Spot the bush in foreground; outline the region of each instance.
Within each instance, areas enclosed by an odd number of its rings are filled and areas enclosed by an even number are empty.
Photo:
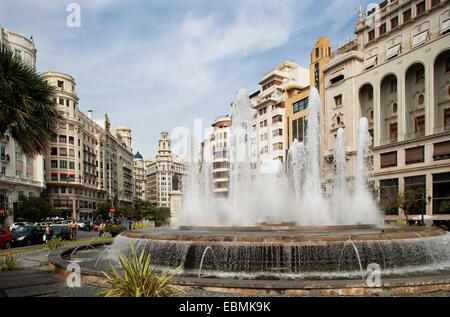
[[[139,257],[138,257],[133,244],[131,244],[132,249],[132,253],[130,257],[125,256],[121,251],[119,259],[125,276],[120,275],[110,262],[112,273],[103,273],[107,279],[107,289],[98,294],[105,297],[168,297],[181,296],[181,290],[173,285],[173,279],[176,273],[181,267],[181,266],[172,272],[166,272],[158,276],[155,270],[150,268],[150,254],[145,255],[145,250],[142,251]]]
[[[15,270],[19,268],[17,258],[10,253],[11,254],[2,257],[0,257],[0,272],[3,272]]]

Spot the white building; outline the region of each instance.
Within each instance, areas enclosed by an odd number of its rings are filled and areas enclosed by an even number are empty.
[[[29,157],[23,153],[21,147],[7,133],[0,136],[0,210],[5,210],[9,212],[13,206],[17,204],[20,196],[39,196],[41,192],[45,189],[44,170],[44,158],[40,155],[34,158]],[[5,29],[0,26],[0,45],[5,45],[12,50],[13,54],[32,67],[36,66],[36,49],[33,40],[29,39],[24,36]]]
[[[136,202],[140,201],[145,200],[146,188],[146,183],[145,166],[145,162],[142,156],[138,151],[134,156],[133,161],[133,165],[134,163],[133,169],[135,185],[135,198]]]
[[[260,92],[251,95],[250,100],[255,111],[254,118],[252,122],[253,131],[256,139],[250,142],[257,144],[257,168],[266,162],[278,159],[284,163],[285,161],[287,148],[285,143],[284,130],[286,125],[285,118],[285,88],[294,84],[304,87],[309,86],[309,70],[301,67],[293,62],[285,61],[274,69],[264,75],[260,83],[261,87]]]

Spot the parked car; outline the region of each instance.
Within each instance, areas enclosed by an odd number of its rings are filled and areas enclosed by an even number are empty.
[[[53,237],[57,238],[58,237],[62,238],[64,240],[70,240],[70,234],[67,226],[65,225],[51,225],[52,230],[53,228],[54,234],[53,232]]]
[[[18,222],[11,224],[8,229],[9,229],[10,233],[11,232],[16,229],[22,226],[30,225],[34,225],[32,223],[28,222]]]
[[[11,233],[5,230],[1,229],[0,230],[0,249],[4,249],[3,248],[7,249],[11,248],[12,244],[12,237]]]
[[[19,227],[11,232],[12,238],[13,246],[30,246],[33,244],[40,244],[44,242],[43,239],[44,232],[45,232],[43,228],[39,226],[27,225]]]

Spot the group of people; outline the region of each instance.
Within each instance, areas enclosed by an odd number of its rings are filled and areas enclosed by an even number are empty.
[[[78,224],[75,219],[72,219],[72,220],[68,227],[70,239],[71,241],[75,241],[77,237],[77,233],[79,228]],[[45,232],[43,238],[46,244],[53,238],[54,232],[53,228],[49,225],[51,224],[49,223],[46,224]]]

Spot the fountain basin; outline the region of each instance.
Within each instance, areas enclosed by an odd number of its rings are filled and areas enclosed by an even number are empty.
[[[438,228],[424,227],[387,228],[383,230],[367,225],[317,227],[298,227],[284,224],[274,225],[265,224],[251,227],[186,227],[127,231],[115,239],[113,249],[120,250],[125,253],[129,252],[132,242],[139,253],[143,248],[151,253],[153,265],[172,268],[182,265],[184,272],[217,272],[225,272],[229,277],[249,274],[256,277],[313,273],[318,277],[322,271],[324,276],[338,272],[362,272],[372,263],[378,264],[382,270],[398,270],[406,267],[412,270],[416,267],[436,264],[450,259],[450,235]]]

